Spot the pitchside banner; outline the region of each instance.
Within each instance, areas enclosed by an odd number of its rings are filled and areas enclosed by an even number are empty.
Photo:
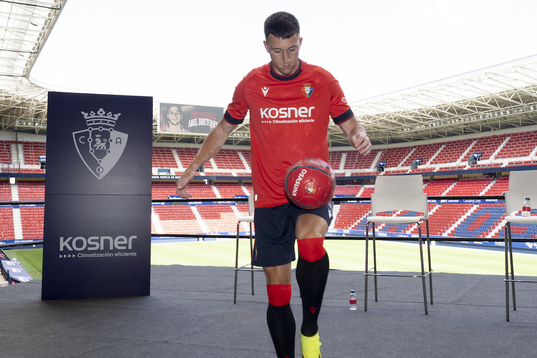
[[[43,300],[56,299],[132,296],[150,295],[151,186],[152,146],[152,97],[140,97],[49,92],[48,103],[47,148],[47,169],[46,173],[42,295]]]
[[[208,134],[219,122],[223,116],[223,108],[217,107],[198,106],[169,103],[160,103],[160,111],[158,132],[177,133]]]

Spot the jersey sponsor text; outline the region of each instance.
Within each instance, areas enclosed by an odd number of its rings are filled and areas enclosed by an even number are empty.
[[[261,119],[271,118],[272,119],[278,118],[282,119],[287,118],[295,118],[299,117],[303,118],[312,116],[312,111],[316,108],[313,106],[311,107],[298,107],[300,108],[293,107],[271,108],[260,108]]]

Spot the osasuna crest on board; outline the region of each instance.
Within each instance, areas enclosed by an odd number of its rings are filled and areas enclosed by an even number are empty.
[[[128,135],[124,133],[117,131],[114,128],[121,113],[113,114],[110,112],[106,113],[101,107],[96,114],[93,110],[89,113],[81,112],[86,121],[87,129],[79,131],[73,132],[73,137],[74,143],[80,157],[88,169],[100,180],[114,167],[121,157],[127,143]]]

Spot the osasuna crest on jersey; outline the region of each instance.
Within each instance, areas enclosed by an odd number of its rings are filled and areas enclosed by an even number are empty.
[[[114,128],[121,113],[113,114],[110,112],[106,113],[101,107],[96,113],[92,111],[89,114],[85,112],[81,112],[85,119],[88,128],[84,130],[73,132],[73,137],[74,143],[80,157],[88,169],[100,180],[113,168],[123,154],[128,138],[127,134],[116,131]]]
[[[302,93],[308,98],[311,96],[315,88],[311,87],[311,83],[304,83],[302,88],[301,89]]]

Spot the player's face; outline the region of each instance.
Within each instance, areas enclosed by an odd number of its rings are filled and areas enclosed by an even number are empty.
[[[181,113],[177,107],[175,106],[173,106],[169,109],[168,114],[168,118],[171,123],[175,125],[177,125],[181,120]]]
[[[278,75],[289,75],[293,73],[298,69],[299,63],[299,50],[303,39],[297,33],[288,39],[278,38],[271,34],[270,34],[264,44],[267,51],[270,55],[272,61],[273,69]]]

